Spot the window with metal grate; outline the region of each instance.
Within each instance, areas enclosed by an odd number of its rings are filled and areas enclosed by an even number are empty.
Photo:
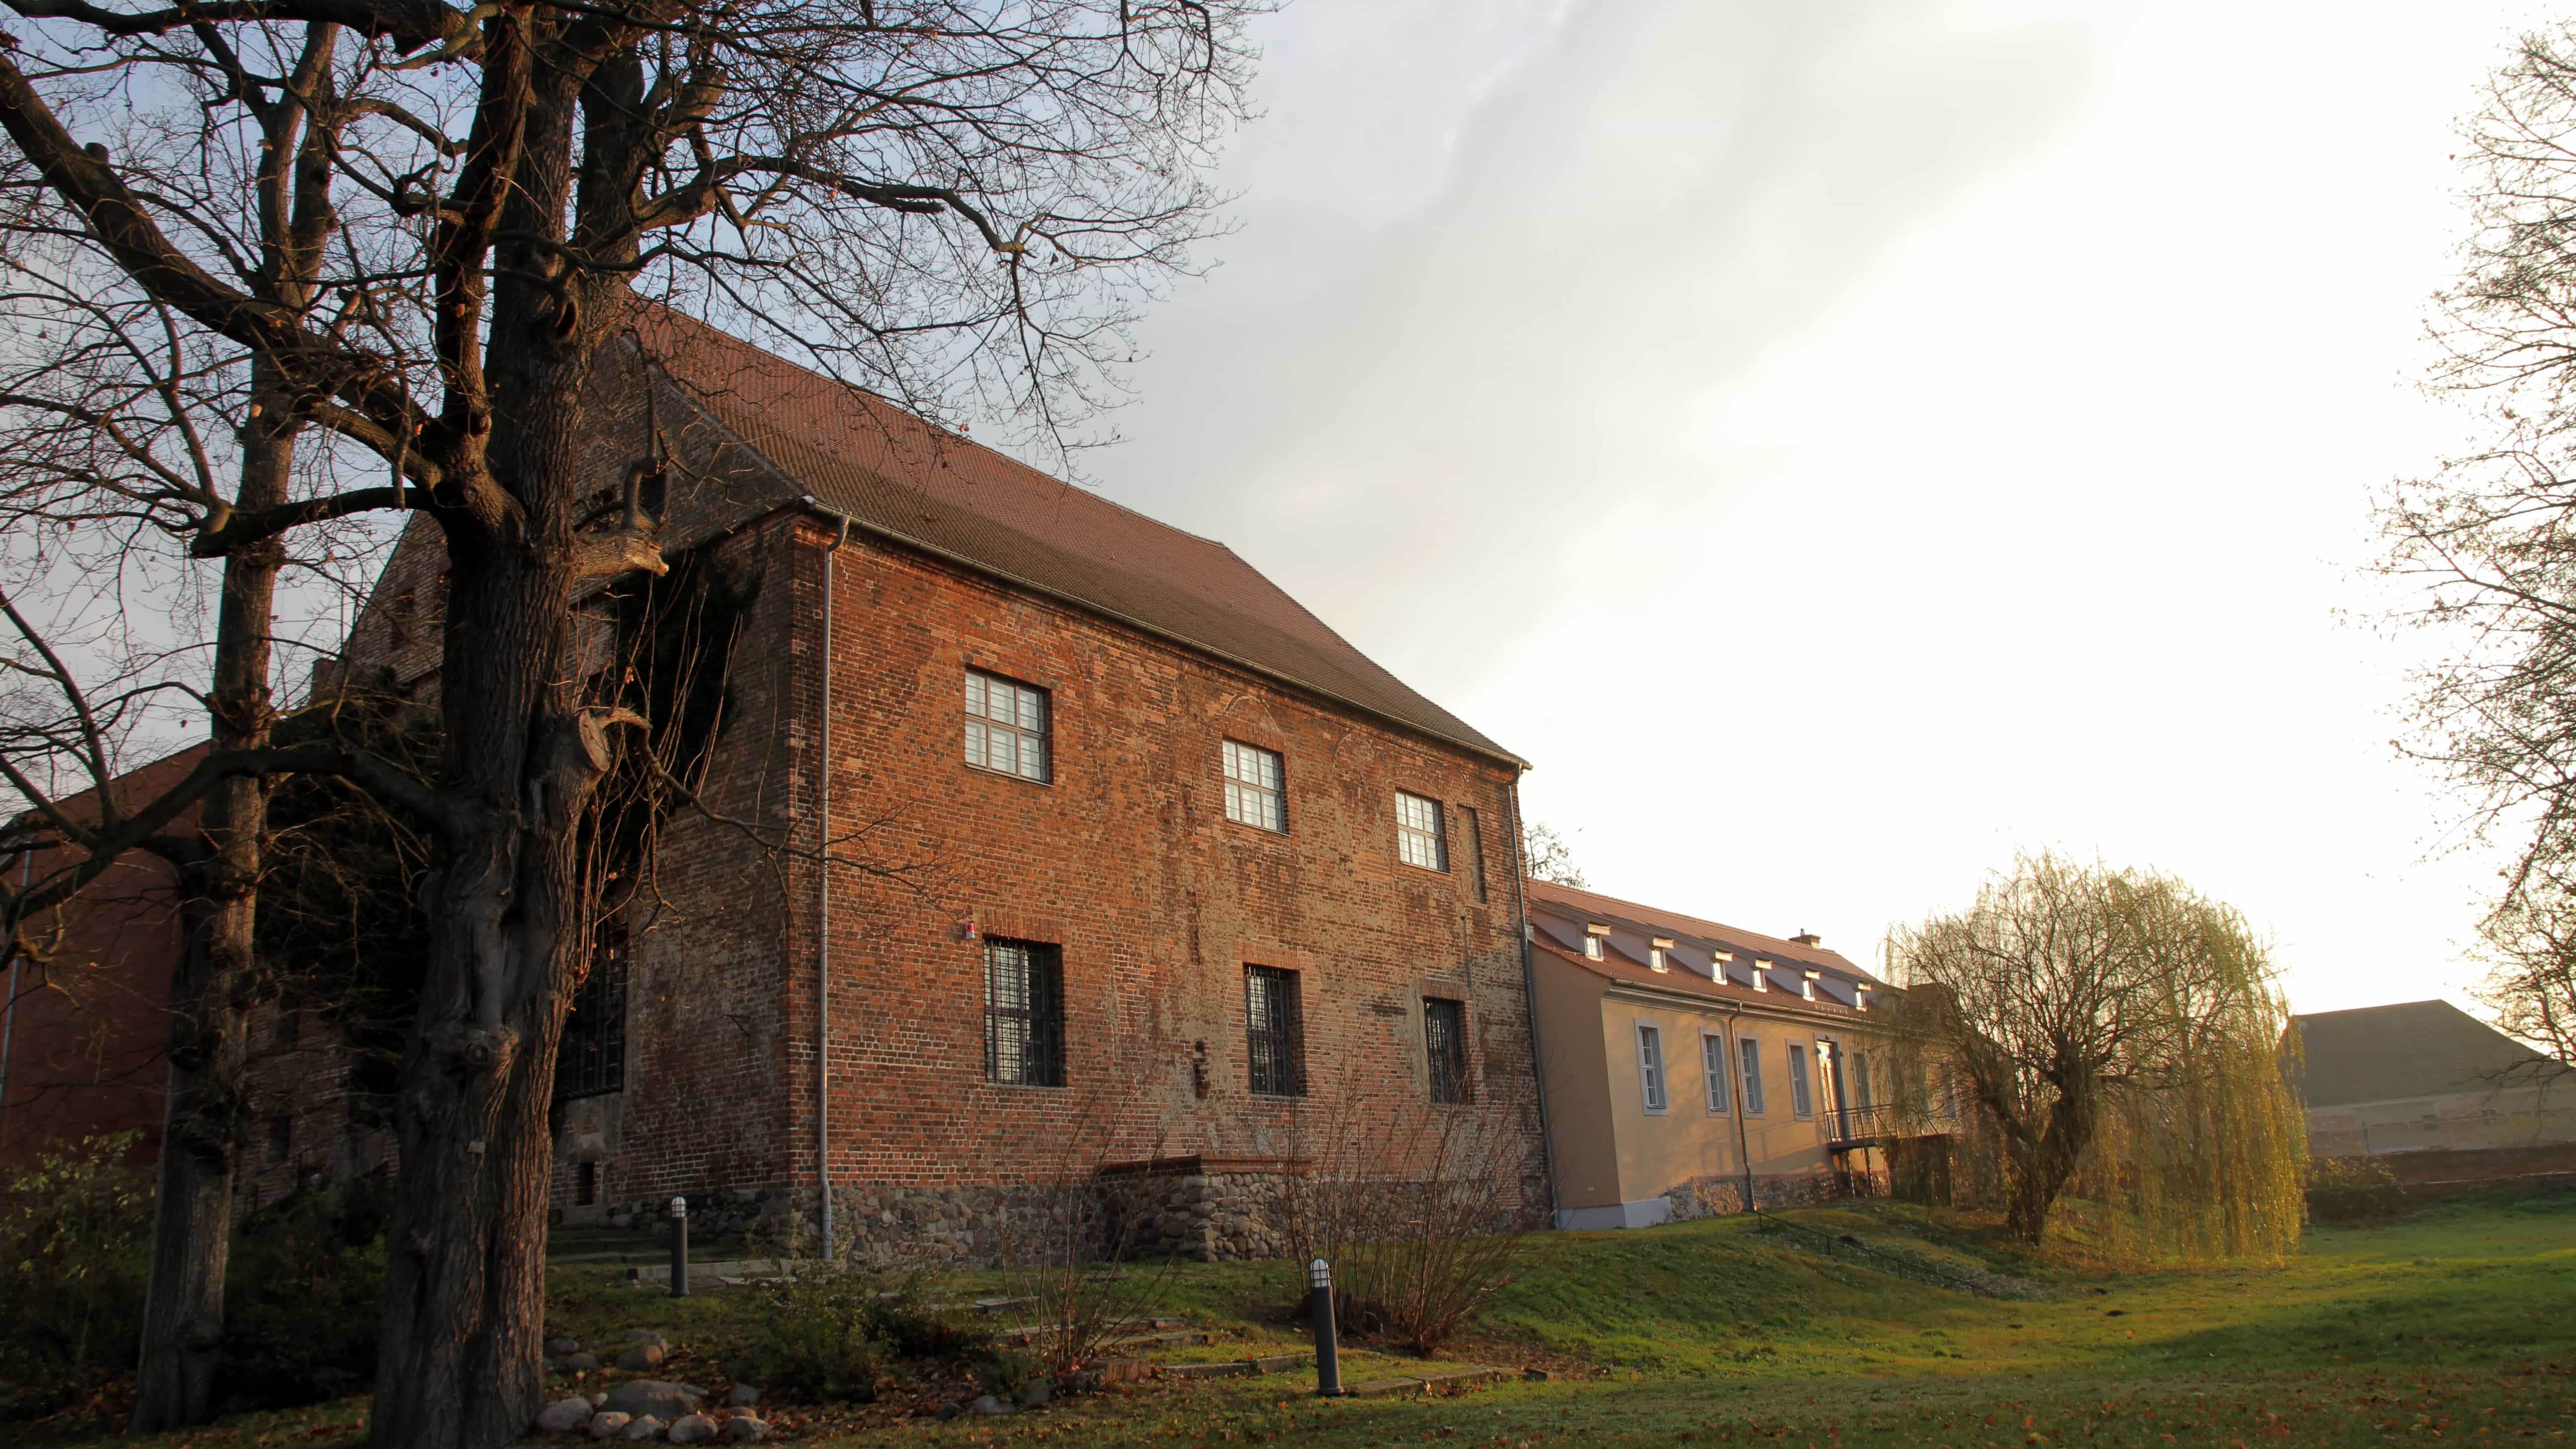
[[[630,950],[623,926],[603,928],[589,971],[575,991],[562,1036],[555,1079],[557,1097],[566,1099],[622,1091],[626,1030],[626,1004]]]
[[[988,938],[985,944],[987,990],[985,1071],[989,1081],[1007,1085],[1057,1087],[1065,1083],[1061,948],[1048,944]]]
[[[1429,1071],[1430,1098],[1434,1103],[1458,1104],[1470,1101],[1464,1002],[1451,999],[1426,998],[1423,1003],[1426,1055]]]
[[[1251,965],[1245,967],[1249,1075],[1252,1093],[1268,1096],[1303,1096],[1306,1090],[1302,1045],[1302,1016],[1298,972],[1279,968]]]

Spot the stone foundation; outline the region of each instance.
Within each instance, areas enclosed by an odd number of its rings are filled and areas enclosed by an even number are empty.
[[[1789,1174],[1756,1174],[1753,1183],[1756,1205],[1764,1211],[1816,1205],[1827,1201],[1888,1196],[1886,1174],[1866,1171],[1793,1173]],[[1743,1174],[1698,1177],[1668,1189],[1664,1195],[1669,1207],[1669,1220],[1677,1221],[1736,1214],[1745,1210]]]
[[[1234,1158],[1191,1156],[1106,1166],[1098,1173],[1100,1188],[1110,1203],[1115,1232],[1128,1258],[1178,1257],[1198,1261],[1275,1259],[1288,1253],[1283,1207],[1288,1183],[1306,1164],[1294,1159]]]

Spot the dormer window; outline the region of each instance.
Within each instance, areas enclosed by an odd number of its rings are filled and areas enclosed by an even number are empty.
[[[1649,969],[1659,972],[1667,972],[1670,968],[1668,952],[1675,946],[1674,940],[1667,938],[1653,938],[1650,942],[1648,956]]]
[[[1766,992],[1770,990],[1769,973],[1772,965],[1770,961],[1757,959],[1753,964],[1752,987],[1756,992]]]
[[[1814,970],[1807,970],[1802,973],[1800,989],[1802,999],[1813,1002],[1817,999],[1817,983],[1821,977],[1821,973]]]
[[[1609,926],[1594,924],[1588,926],[1583,942],[1584,955],[1589,959],[1597,961],[1605,959],[1605,950],[1604,941],[1610,930]]]
[[[1870,1009],[1869,997],[1871,988],[1865,983],[1855,984],[1854,993],[1854,1010],[1864,1012]]]

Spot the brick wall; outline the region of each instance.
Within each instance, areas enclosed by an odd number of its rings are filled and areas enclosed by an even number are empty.
[[[1085,1178],[1100,1163],[1175,1156],[1294,1156],[1298,1143],[1356,1129],[1392,1133],[1433,1112],[1484,1113],[1533,1144],[1537,1115],[1510,887],[1508,767],[1398,731],[1132,631],[856,534],[833,557],[832,784],[830,1132],[836,1227],[872,1246],[937,1236],[964,1250],[986,1245],[1014,1186]],[[670,832],[660,866],[679,918],[638,939],[623,1122],[609,1156],[621,1204],[708,1191],[813,1209],[817,867],[732,829],[697,820]],[[738,652],[733,715],[712,793],[811,851],[820,769],[822,528],[781,516],[736,543],[763,571],[757,619]],[[984,1080],[984,949],[974,932],[1062,947],[1068,1084],[1060,1088],[997,1086]],[[970,768],[963,760],[963,671],[972,666],[1048,690],[1054,777],[1045,785]],[[1243,970],[1250,963],[1300,972],[1309,1095],[1299,1101],[1254,1097],[1248,1080]],[[1289,832],[1275,835],[1224,819],[1219,746],[1228,737],[1278,751],[1284,758]],[[1472,1106],[1430,1106],[1420,1017],[1426,994],[1469,1002]],[[1451,870],[1423,871],[1396,861],[1394,792],[1401,787],[1449,805]],[[1477,811],[1482,858],[1472,858],[1460,808]]]

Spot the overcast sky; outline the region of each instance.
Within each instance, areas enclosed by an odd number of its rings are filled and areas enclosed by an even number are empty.
[[[2462,953],[2493,864],[2447,849],[2457,809],[2393,751],[2408,648],[2368,628],[2371,497],[2459,437],[2462,419],[2414,393],[2426,295],[2444,280],[2457,223],[2451,128],[2529,7],[2143,3],[1300,0],[1263,25],[1262,117],[1226,157],[1239,229],[1149,319],[1142,401],[1117,419],[1129,441],[1088,462],[1108,495],[1231,544],[1381,662],[1531,760],[1527,812],[1569,832],[1594,887],[1874,957],[1888,923],[1960,903],[2018,848],[2049,846],[2172,871],[2241,908],[2276,941],[2301,1011],[2465,994],[2480,973]]]

